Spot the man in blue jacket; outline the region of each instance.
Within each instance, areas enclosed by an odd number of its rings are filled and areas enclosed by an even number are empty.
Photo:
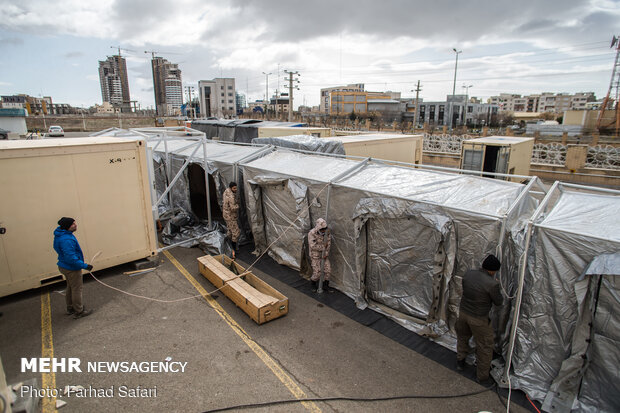
[[[82,303],[82,293],[83,283],[82,268],[91,271],[93,266],[85,263],[82,251],[76,238],[73,234],[77,228],[77,224],[73,218],[63,217],[58,222],[59,227],[55,229],[53,246],[58,255],[58,270],[65,276],[67,284],[66,292],[65,296],[67,309],[67,315],[73,314],[75,319],[87,316],[93,311],[85,309]]]

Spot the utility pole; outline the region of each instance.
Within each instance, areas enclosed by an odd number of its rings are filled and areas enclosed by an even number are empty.
[[[192,86],[186,86],[187,93],[188,97],[188,101],[187,101],[189,105],[191,115],[194,119],[196,116],[196,114],[195,109],[193,105],[193,92],[195,88]]]
[[[418,121],[418,117],[419,109],[418,110],[419,104],[419,92],[421,91],[420,82],[418,79],[417,83],[416,88],[417,89],[411,90],[416,92],[415,110],[414,113],[413,130],[415,133],[416,126]]]
[[[466,89],[466,96],[464,109],[463,124],[463,125],[467,126],[467,119],[468,107],[469,93],[469,88],[473,87],[473,85],[465,85],[461,86],[465,89]]]
[[[291,122],[293,121],[293,90],[295,89],[299,90],[298,86],[294,86],[293,83],[294,82],[300,83],[298,79],[294,78],[294,76],[300,76],[298,72],[296,71],[294,72],[286,70],[284,72],[288,74],[289,76],[288,80],[289,82],[289,94],[288,117],[288,121]]]
[[[280,65],[278,62],[277,73],[277,79],[276,98],[276,104],[275,108],[276,120],[278,120],[279,93],[279,75]]]
[[[268,110],[268,98],[269,100],[268,93],[268,76],[272,74],[271,72],[269,73],[262,72],[266,77],[266,84],[265,103],[265,117],[267,116]]]
[[[455,52],[456,56],[455,65],[454,78],[453,85],[452,100],[450,103],[450,118],[449,120],[450,130],[452,130],[453,117],[453,109],[455,94],[455,89],[457,72],[458,62],[458,57],[461,52],[462,54],[462,50],[460,50],[460,51],[455,48],[453,48],[454,53]]]

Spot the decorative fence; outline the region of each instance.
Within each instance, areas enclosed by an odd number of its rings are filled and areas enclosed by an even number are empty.
[[[564,166],[566,161],[566,155],[567,149],[566,145],[555,143],[544,144],[536,143],[533,148],[531,163],[536,164],[547,165]]]
[[[588,148],[588,151],[585,165],[587,168],[608,169],[620,170],[620,148],[607,145],[596,145]]]
[[[584,168],[620,170],[620,148],[607,145],[597,145],[588,147],[587,155]],[[559,166],[564,166],[566,161],[567,147],[568,146],[556,143],[543,144],[539,143],[534,145],[532,157],[532,164]]]
[[[462,141],[473,138],[468,135],[459,135],[461,136],[445,134],[432,134],[425,133],[423,140],[423,151],[453,154],[461,154],[461,149]]]
[[[620,147],[615,147],[607,145],[598,145],[588,147],[587,156],[584,168],[620,170]],[[473,137],[465,134],[461,136],[445,134],[429,134],[424,134],[423,147],[424,152],[440,153],[454,155],[460,155],[461,151],[462,142]],[[531,163],[534,164],[554,166],[565,166],[567,151],[567,145],[559,143],[536,143],[533,148]]]

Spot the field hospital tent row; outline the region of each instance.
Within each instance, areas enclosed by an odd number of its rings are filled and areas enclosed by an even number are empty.
[[[455,349],[454,327],[461,295],[461,278],[467,269],[478,266],[489,252],[500,256],[503,264],[498,276],[507,301],[490,315],[496,331],[496,349],[508,363],[491,372],[501,385],[519,388],[543,404],[545,411],[569,411],[573,408],[589,411],[619,411],[620,319],[620,293],[617,277],[620,247],[619,192],[556,183],[541,202],[535,191],[537,177],[519,183],[426,169],[384,164],[373,159],[353,160],[336,155],[307,153],[290,149],[204,141],[182,135],[166,139],[150,136],[148,145],[154,152],[154,174],[159,198],[172,194],[172,202],[159,209],[179,208],[198,216],[206,203],[216,219],[223,191],[231,180],[238,182],[246,214],[243,218],[246,237],[253,237],[258,253],[270,246],[269,255],[280,263],[299,270],[304,267],[303,238],[318,217],[326,218],[332,230],[332,285],[356,301],[359,308],[368,307],[449,348]],[[209,186],[204,185],[204,164]]]

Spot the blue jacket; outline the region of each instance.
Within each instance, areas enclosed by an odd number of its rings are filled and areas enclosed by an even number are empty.
[[[77,240],[71,231],[65,230],[59,227],[54,230],[54,239],[53,246],[58,255],[58,260],[57,265],[62,268],[69,270],[75,270],[86,269],[87,265],[84,261],[83,253]]]

